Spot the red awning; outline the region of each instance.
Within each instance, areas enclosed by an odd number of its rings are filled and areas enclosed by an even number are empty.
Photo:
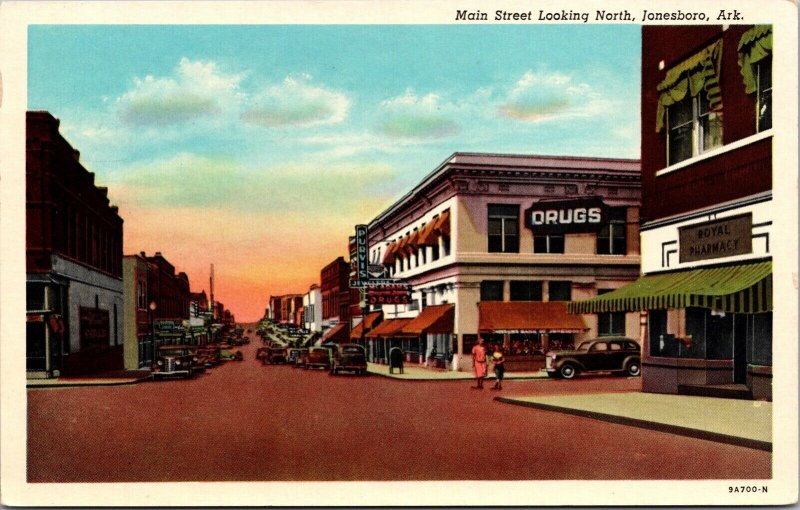
[[[331,328],[323,334],[322,339],[322,343],[328,342],[339,343],[344,343],[349,342],[348,329],[348,323],[339,323]]]
[[[421,232],[417,243],[418,245],[433,246],[438,245],[438,240],[441,235],[450,235],[450,218],[449,209],[443,212],[438,218],[434,218]]]
[[[365,335],[368,339],[385,338],[392,337],[409,322],[413,319],[386,319]]]
[[[364,325],[366,325],[366,330],[367,332],[373,329],[377,323],[381,320],[382,316],[382,311],[378,311],[370,313],[358,324],[351,330],[350,335],[351,340],[361,338],[362,329],[364,329]]]
[[[400,330],[397,334],[399,336],[418,336],[429,333],[434,334],[444,334],[453,333],[454,325],[454,318],[455,304],[444,304],[442,305],[434,305],[426,307],[417,317],[413,319]]]
[[[384,255],[382,262],[383,265],[394,265],[395,261],[395,256],[398,246],[398,242],[394,241],[389,244]]]
[[[587,328],[581,316],[568,313],[566,302],[532,302],[526,301],[504,302],[496,302],[488,301],[479,303],[479,333],[539,333],[558,332],[571,333],[584,332]]]

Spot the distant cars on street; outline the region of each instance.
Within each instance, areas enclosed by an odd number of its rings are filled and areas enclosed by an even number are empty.
[[[196,348],[193,346],[181,345],[169,345],[159,347],[156,358],[156,360],[151,369],[153,379],[160,379],[165,377],[176,376],[187,378],[191,378],[197,370],[199,360],[196,355]]]
[[[545,369],[549,377],[559,377],[565,379],[572,379],[582,372],[612,372],[627,375],[632,377],[639,376],[641,372],[640,346],[637,342],[629,338],[621,337],[604,337],[582,342],[573,350],[559,350],[547,352],[545,360]]]

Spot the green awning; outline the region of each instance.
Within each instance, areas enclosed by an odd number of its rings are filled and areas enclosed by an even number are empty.
[[[720,69],[722,54],[722,39],[713,44],[667,71],[665,78],[657,87],[659,95],[657,106],[656,131],[660,132],[664,125],[664,119],[667,108],[683,100],[688,93],[691,98],[697,96],[701,91],[705,91],[710,110],[717,112],[722,110],[722,99],[720,87]]]
[[[772,25],[757,25],[744,33],[741,38],[738,47],[738,62],[745,86],[745,92],[749,94],[755,92],[757,88],[756,78],[754,75],[752,65],[771,55],[773,46]]]
[[[680,272],[646,275],[632,283],[608,293],[589,300],[569,303],[569,312],[574,313],[593,313],[698,307],[708,308],[731,313],[760,313],[772,310],[772,261],[752,264],[699,269]]]

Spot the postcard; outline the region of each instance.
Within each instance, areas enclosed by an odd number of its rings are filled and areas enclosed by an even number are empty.
[[[0,11],[0,148],[1,316],[0,499],[8,506],[401,506],[784,505],[798,502],[797,262],[798,258],[797,5],[789,1],[468,1],[251,1],[247,2],[4,2]]]

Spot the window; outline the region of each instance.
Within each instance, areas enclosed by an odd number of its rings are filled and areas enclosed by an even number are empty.
[[[450,255],[450,247],[451,249],[450,241],[450,237],[448,236],[442,236],[442,244],[443,256],[446,256],[445,257]]]
[[[534,253],[564,253],[564,234],[552,234],[550,235],[534,235]]]
[[[772,127],[772,120],[771,116],[772,104],[772,59],[771,56],[759,62],[755,67],[757,79],[757,132],[765,131]]]
[[[488,251],[491,253],[519,253],[519,205],[488,205]]]
[[[431,247],[431,260],[434,261],[438,260],[440,257],[439,245],[435,245]]]
[[[480,301],[503,301],[503,281],[491,281],[487,280],[481,282],[480,291]]]
[[[542,283],[538,281],[510,281],[510,301],[542,301]]]
[[[722,113],[710,110],[708,97],[703,93],[693,97],[687,94],[685,98],[667,109],[668,137],[668,159],[667,164],[671,165],[703,153],[711,149],[722,145]]]
[[[610,208],[608,212],[609,222],[602,227],[597,237],[597,254],[608,255],[623,255],[627,253],[627,221],[626,217],[627,211],[625,208]]]
[[[625,320],[626,316],[625,312],[607,312],[607,313],[598,313],[598,336],[621,336],[625,335],[626,327]],[[614,289],[598,289],[598,296],[612,291]],[[665,317],[663,321],[667,321]]]
[[[549,281],[549,301],[571,301],[571,294],[572,282],[568,281]]]

